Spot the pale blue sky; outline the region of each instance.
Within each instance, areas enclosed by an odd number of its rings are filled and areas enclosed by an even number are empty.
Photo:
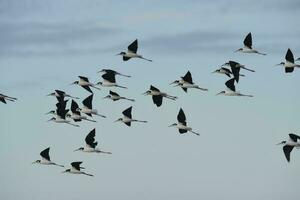
[[[289,132],[300,133],[299,125],[300,71],[296,69],[293,74],[285,74],[283,68],[273,66],[284,60],[287,48],[291,48],[296,57],[300,57],[300,28],[297,23],[300,16],[300,4],[298,0],[280,1],[195,1],[91,1],[78,1],[0,0],[0,48],[1,92],[18,98],[16,103],[1,104],[0,149],[1,170],[0,175],[0,198],[5,200],[64,199],[100,198],[110,200],[122,199],[207,200],[222,199],[235,200],[240,199],[249,200],[258,199],[269,200],[298,199],[300,159],[298,150],[292,152],[291,164],[286,163],[281,147],[274,145],[286,138]],[[83,99],[89,95],[84,89],[68,85],[80,75],[88,76],[94,82],[101,79],[96,72],[107,66],[133,77],[132,78],[118,77],[117,81],[130,89],[115,89],[119,94],[136,99],[136,103],[126,102],[113,102],[101,99],[108,94],[108,88],[95,92],[94,106],[109,118],[105,119],[95,117],[98,123],[81,123],[80,128],[44,122],[50,117],[43,114],[53,108],[56,99],[44,96],[55,89],[60,89]],[[242,93],[253,94],[254,98],[223,97],[214,95],[224,89],[225,76],[211,74],[217,67],[231,58],[254,69],[257,73],[243,72],[247,76],[236,86]],[[49,146],[52,160],[68,167],[70,162],[82,160],[87,172],[94,174],[95,178],[61,174],[62,168],[32,165],[32,161],[39,159],[39,152]],[[86,154],[72,151],[83,145],[86,134],[96,127],[96,138],[103,150],[112,151],[112,155]],[[191,71],[195,82],[210,90],[206,92],[191,90],[188,94],[167,84],[185,74],[187,70]],[[155,107],[150,97],[141,95],[151,84],[179,98],[176,102],[166,100],[160,108]],[[139,53],[155,61],[132,60],[124,62],[116,55],[137,37],[139,41]],[[167,126],[175,122],[180,106],[184,109],[189,125],[202,134],[198,137],[192,134],[179,135],[176,129]],[[121,111],[133,105],[133,116],[138,119],[149,120],[148,124],[134,124],[131,128],[112,122],[121,116]],[[238,54],[232,52],[240,47],[245,36],[251,30],[253,38],[253,46],[268,56]]]

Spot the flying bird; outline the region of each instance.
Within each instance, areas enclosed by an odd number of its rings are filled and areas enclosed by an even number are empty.
[[[0,101],[5,104],[6,104],[6,100],[9,101],[15,102],[13,101],[17,100],[17,98],[6,96],[8,95],[0,94]]]
[[[132,99],[131,99],[121,96],[117,93],[110,90],[109,93],[110,94],[106,96],[105,95],[104,100],[105,98],[110,99],[114,101],[120,100],[123,99],[128,100],[133,102],[136,100]]]
[[[77,174],[81,174],[89,176],[93,176],[94,175],[86,173],[80,170],[85,168],[79,166],[83,163],[80,161],[77,162],[72,162],[71,165],[72,167],[71,168],[64,171],[61,173],[66,173]]]
[[[121,86],[116,83],[116,79],[115,78],[116,74],[109,72],[102,75],[103,80],[102,82],[98,82],[97,85],[100,85],[104,87],[117,87],[127,89],[127,87]]]
[[[147,95],[151,95],[152,97],[153,103],[158,107],[160,107],[162,104],[163,97],[173,100],[176,100],[177,98],[176,96],[172,96],[167,94],[168,93],[162,92],[157,88],[151,85],[149,90],[148,90],[144,93],[142,94]]]
[[[186,76],[181,77],[181,79],[180,80],[176,80],[170,84],[175,84],[175,86],[179,86],[185,91],[183,92],[187,92],[188,87],[189,88],[192,88],[199,89],[203,91],[208,91],[208,89],[199,87],[199,86],[194,83],[190,71],[189,71],[184,75]]]
[[[98,148],[96,148],[96,147],[98,143],[99,142],[95,142],[95,134],[96,132],[95,127],[94,129],[90,131],[88,135],[86,136],[85,140],[86,144],[85,147],[81,147],[75,150],[75,151],[79,151],[91,153],[94,152],[98,153],[113,154],[110,152],[103,151]]]
[[[251,31],[245,38],[243,42],[244,43],[244,47],[242,48],[240,48],[234,52],[250,53],[254,53],[262,55],[267,55],[264,53],[258,52],[258,51],[252,48],[252,38]]]
[[[80,112],[84,113],[89,116],[92,117],[92,115],[96,115],[101,117],[106,118],[106,116],[99,114],[98,113],[97,109],[93,109],[92,103],[93,99],[93,94],[92,94],[82,101],[83,107],[81,108],[77,108],[76,111],[80,111]]]
[[[285,59],[287,61],[279,63],[277,66],[280,65],[284,67],[285,68],[285,72],[287,73],[291,73],[293,72],[295,67],[298,67],[299,69],[300,65],[299,64],[295,64],[294,59],[294,57],[292,51],[289,49],[288,49],[286,54]]]
[[[67,117],[69,117],[75,121],[76,122],[78,122],[84,120],[94,122],[95,122],[97,121],[89,119],[85,116],[81,116],[81,114],[79,110],[78,111],[79,105],[78,107],[77,101],[76,103],[73,99],[71,103],[71,113],[73,114],[67,114]]]
[[[235,84],[234,86],[235,79],[234,78],[230,79],[227,81],[226,81],[225,85],[227,86],[228,90],[222,91],[216,95],[234,96],[238,96],[253,97],[253,95],[251,95],[241,94],[240,92],[236,91]]]
[[[116,120],[115,122],[116,122],[120,121],[124,123],[128,126],[131,126],[131,122],[138,122],[147,123],[147,121],[132,119],[132,113],[131,115],[132,110],[132,106],[128,108],[122,112],[123,116],[123,117]]]
[[[178,123],[174,123],[169,126],[170,127],[177,127],[179,131],[180,134],[184,134],[185,133],[190,132],[194,134],[199,136],[200,134],[193,131],[192,128],[187,126],[186,117],[184,112],[182,108],[181,107],[177,116],[177,119]]]
[[[243,65],[237,62],[233,61],[230,60],[230,61],[223,64],[222,66],[227,66],[231,67],[231,69],[237,68],[241,68],[252,72],[256,72],[254,70],[247,68]]]
[[[52,162],[49,155],[50,147],[49,147],[44,150],[40,152],[40,156],[43,158],[41,160],[37,160],[32,163],[33,164],[38,163],[36,164],[49,165],[53,165],[61,167],[65,167],[62,165],[57,164],[53,162]]]
[[[130,77],[132,76],[121,74],[123,73],[118,72],[114,70],[108,69],[103,69],[97,72],[100,73],[111,73],[117,75],[123,76],[126,77]]]
[[[137,39],[129,45],[128,48],[127,52],[122,52],[116,55],[119,55],[123,56],[123,61],[126,61],[132,58],[138,58],[146,60],[152,62],[152,60],[144,58],[142,55],[137,54],[138,45],[138,41]]]
[[[55,91],[47,95],[48,96],[55,96],[58,100],[59,102],[61,98],[68,97],[76,99],[80,99],[77,97],[75,97],[65,93],[64,91],[59,90],[55,90]]]
[[[296,135],[297,134],[290,133],[289,136],[289,140],[287,141],[283,141],[277,144],[278,145],[284,145],[283,147],[283,151],[288,162],[290,162],[290,154],[294,147],[295,147],[299,148],[300,146],[300,141],[299,143],[300,137],[300,136]]]
[[[219,67],[221,68],[217,69],[211,73],[215,73],[227,75],[230,79],[232,74],[233,75],[232,71],[230,69],[223,67]],[[239,75],[239,76],[243,76],[243,77],[246,75],[240,74]]]
[[[71,84],[71,85],[76,84],[74,85],[78,85],[82,87],[86,90],[90,92],[90,93],[94,93],[93,92],[90,87],[92,87],[99,90],[102,90],[94,85],[96,84],[90,83],[88,78],[83,76],[77,76],[79,77],[79,81],[76,81]]]

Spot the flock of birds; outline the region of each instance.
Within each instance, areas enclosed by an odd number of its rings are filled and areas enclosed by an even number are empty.
[[[78,76],[79,80],[73,82],[72,85],[79,85],[91,94],[82,101],[82,105],[81,109],[75,100],[79,98],[66,93],[60,90],[56,90],[47,96],[57,97],[56,110],[52,110],[45,114],[53,114],[52,118],[48,120],[57,123],[62,123],[77,127],[80,127],[76,122],[85,121],[96,122],[92,117],[95,115],[106,119],[106,116],[99,113],[97,109],[93,108],[93,93],[92,89],[101,90],[101,87],[114,87],[127,89],[127,87],[119,85],[116,81],[116,76],[132,77],[110,69],[103,69],[97,73],[102,73],[102,81],[95,84],[90,82],[88,78],[83,76]],[[237,91],[234,84],[239,82],[239,77],[244,75],[239,73],[241,69],[252,72],[256,72],[254,70],[247,68],[244,65],[234,61],[228,61],[212,73],[224,74],[230,78],[225,84],[228,89],[218,93],[217,95],[253,97],[253,95],[243,94]],[[201,87],[193,82],[192,75],[189,70],[185,75],[169,84],[182,88],[185,93],[190,89],[198,89],[202,91],[208,91],[208,89]],[[111,152],[104,151],[98,148],[95,140],[96,130],[94,129],[89,132],[85,139],[86,145],[75,150],[90,153],[100,153],[111,154]],[[152,96],[153,103],[159,108],[162,104],[163,98],[169,99],[175,101],[177,97],[168,94],[151,85],[149,89],[143,94]],[[181,135],[188,132],[198,135],[201,135],[188,126],[185,114],[181,107],[177,117],[177,123],[173,123],[168,127],[176,127]],[[300,147],[300,136],[290,133],[288,141],[282,141],[277,145],[283,145],[283,151],[288,162],[290,161],[290,154],[294,147]],[[152,60],[148,59],[137,53],[138,47],[137,39],[129,45],[127,51],[116,54],[122,56],[124,62],[133,58],[137,58],[152,62]],[[284,68],[286,73],[292,73],[295,68],[300,68],[300,64],[295,63],[295,61],[300,61],[300,57],[295,60],[292,51],[288,48],[285,58],[285,62],[280,63]],[[130,127],[132,122],[137,122],[146,123],[147,121],[136,119],[132,117],[132,106],[122,112],[123,116],[114,122],[121,122]],[[235,51],[237,52],[267,55],[252,48],[252,36],[250,32],[244,39],[244,47]],[[50,146],[41,152],[40,151],[41,160],[36,160],[35,163],[46,165],[55,165],[63,168],[64,166],[51,161],[49,154]],[[71,168],[64,171],[62,173],[81,174],[92,176],[94,175],[83,172],[81,167],[82,161],[71,162]],[[122,96],[115,92],[110,90],[108,95],[104,98],[114,101],[123,100],[134,102],[134,99]],[[15,101],[18,99],[0,93],[0,101],[6,104],[6,101]],[[68,100],[64,98],[72,98],[70,110],[66,108]]]

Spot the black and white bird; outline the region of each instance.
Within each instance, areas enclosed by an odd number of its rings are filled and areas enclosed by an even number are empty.
[[[110,73],[106,73],[102,75],[103,81],[101,82],[99,82],[95,85],[100,85],[104,87],[117,87],[127,89],[127,87],[121,86],[116,83],[116,79],[115,78],[116,74],[109,72]]]
[[[64,91],[59,90],[55,90],[55,91],[47,95],[48,96],[55,96],[58,100],[58,102],[61,98],[68,97],[76,99],[80,99],[77,97],[75,97],[65,93]]]
[[[217,69],[211,73],[215,73],[227,75],[230,79],[232,74],[233,75],[232,71],[230,69],[223,67],[219,67],[221,68]],[[243,76],[243,77],[246,75],[240,74],[239,75],[239,76]]]
[[[56,108],[56,113],[55,117],[52,117],[52,118],[48,120],[48,122],[51,121],[58,123],[63,123],[71,125],[77,127],[79,127],[79,125],[73,124],[68,120],[67,121],[66,116],[69,110],[67,109],[66,108],[66,102],[68,101],[61,101],[56,104],[57,110]],[[48,112],[51,113],[51,112],[52,111]]]
[[[73,100],[72,99],[71,106],[71,114],[67,114],[67,118],[68,117],[72,119],[76,122],[78,122],[84,120],[93,122],[97,122],[94,120],[89,119],[85,116],[82,116],[78,108],[79,108],[78,103]]]
[[[242,48],[240,48],[234,52],[250,53],[254,53],[262,55],[267,55],[264,53],[258,52],[258,51],[252,48],[252,37],[251,33],[252,32],[248,33],[243,42],[244,43],[244,47]]]
[[[228,66],[232,68],[230,69],[240,68],[253,72],[254,72],[256,71],[245,67],[245,65],[243,65],[237,62],[233,61],[230,60],[230,61],[223,64],[222,66]]]
[[[287,73],[291,73],[293,72],[295,67],[298,67],[299,69],[300,65],[295,63],[293,54],[291,50],[289,49],[288,49],[286,54],[285,59],[287,61],[279,63],[278,65],[280,65],[284,67],[285,68],[285,72]]]
[[[253,95],[249,95],[243,94],[237,91],[236,92],[235,84],[234,86],[235,79],[233,78],[225,82],[226,87],[227,85],[228,90],[222,91],[216,95],[232,96],[238,96],[253,97]]]
[[[123,117],[116,120],[115,122],[121,121],[122,122],[128,126],[131,126],[131,122],[138,122],[147,123],[147,121],[133,119],[132,116],[131,111],[132,113],[132,106],[128,108],[122,112],[123,116]]]
[[[290,133],[289,136],[289,140],[287,141],[283,141],[277,144],[278,145],[284,145],[283,147],[283,151],[288,162],[290,162],[290,154],[294,147],[299,148],[300,148],[300,136],[296,135],[297,134]]]
[[[190,132],[194,134],[199,136],[200,134],[193,131],[192,128],[187,126],[186,117],[184,112],[182,108],[181,107],[177,116],[177,119],[178,123],[174,123],[169,126],[170,127],[177,127],[179,131],[180,134],[184,134],[185,133]]]
[[[103,69],[97,72],[100,73],[111,73],[117,75],[124,76],[125,77],[129,77],[130,79],[131,76],[123,74],[114,70],[108,69]]]
[[[142,94],[147,95],[151,95],[152,97],[153,103],[158,107],[160,107],[162,104],[163,97],[173,100],[176,100],[177,98],[176,96],[172,96],[167,94],[168,93],[162,92],[157,88],[151,85],[150,84],[150,89],[148,90],[144,93]]]
[[[17,98],[6,96],[8,95],[0,94],[0,101],[5,104],[6,104],[6,101],[10,101],[15,102],[13,101],[17,100]]]
[[[93,176],[94,175],[86,173],[80,170],[82,169],[86,169],[80,166],[82,163],[82,161],[77,161],[79,162],[72,162],[71,165],[72,167],[71,168],[64,171],[62,173],[78,174],[81,174],[89,176]]]
[[[90,87],[92,87],[99,90],[102,90],[94,85],[96,84],[91,83],[87,77],[81,76],[77,76],[79,77],[79,81],[76,81],[71,84],[71,85],[76,84],[74,85],[78,85],[82,87],[91,93],[93,93],[93,92]]]
[[[53,162],[52,162],[49,155],[50,147],[49,147],[44,150],[40,152],[40,156],[43,158],[41,160],[37,160],[33,162],[33,164],[38,163],[36,164],[49,165],[53,165],[61,167],[65,167],[62,165],[57,164]]]
[[[92,117],[92,115],[95,115],[105,118],[107,117],[98,113],[97,109],[93,109],[92,103],[93,99],[93,94],[92,94],[82,101],[83,106],[84,107],[75,109],[80,112],[84,113],[89,116]]]
[[[180,80],[176,80],[170,84],[175,84],[175,86],[180,86],[186,93],[188,88],[192,88],[199,89],[203,91],[208,91],[208,89],[199,87],[199,86],[194,83],[190,71],[189,71],[184,75],[186,76],[181,77],[181,79]]]
[[[152,60],[144,58],[142,55],[137,54],[138,45],[138,41],[137,39],[129,45],[128,48],[127,52],[122,52],[116,55],[121,55],[123,57],[123,61],[126,61],[132,58],[138,58],[146,60],[152,62]]]
[[[85,139],[86,145],[83,147],[81,147],[75,150],[76,151],[80,151],[90,153],[94,153],[92,152],[98,153],[111,154],[113,153],[109,152],[103,151],[98,148],[96,148],[96,147],[98,143],[99,142],[95,142],[95,134],[96,132],[95,127],[94,129],[90,131],[88,135],[87,135]]]
[[[109,93],[109,95],[105,96],[104,99],[110,99],[114,101],[121,100],[121,99],[128,100],[133,102],[136,100],[132,99],[131,99],[121,96],[117,93],[110,90]]]

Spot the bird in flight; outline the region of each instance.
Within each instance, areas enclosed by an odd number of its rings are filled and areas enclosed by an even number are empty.
[[[53,162],[52,162],[49,155],[50,147],[49,147],[44,150],[40,152],[40,156],[43,158],[41,160],[37,160],[32,163],[34,164],[49,165],[53,165],[61,167],[65,167],[62,165],[57,164]]]
[[[291,73],[293,72],[295,67],[298,67],[299,69],[300,65],[295,63],[294,61],[294,57],[292,51],[289,49],[288,48],[285,58],[285,62],[280,62],[282,63],[277,64],[277,66],[280,65],[284,67],[285,68],[285,72],[287,73]]]
[[[77,162],[72,162],[71,165],[72,167],[71,168],[64,171],[62,173],[78,174],[81,174],[89,176],[93,176],[94,175],[86,173],[82,171],[81,170],[81,169],[85,169],[79,165],[83,164],[81,163],[83,162],[79,161]]]
[[[17,100],[17,98],[6,96],[8,95],[0,94],[0,101],[5,104],[6,104],[6,100],[9,101],[15,102],[13,101]]]
[[[240,48],[234,52],[250,53],[254,53],[262,55],[267,55],[264,53],[258,52],[258,51],[252,48],[252,37],[251,33],[252,32],[248,33],[243,42],[244,43],[244,47],[242,48]]]
[[[128,48],[127,52],[122,52],[116,55],[121,55],[123,57],[123,61],[126,61],[132,58],[138,58],[146,60],[152,62],[152,60],[144,58],[142,55],[137,54],[138,45],[138,41],[137,39],[129,45]]]
[[[300,146],[300,136],[296,135],[297,134],[290,133],[289,136],[289,140],[287,141],[283,141],[277,144],[278,145],[284,145],[283,147],[283,151],[288,162],[290,162],[290,155],[294,147],[295,147],[299,148]]]

